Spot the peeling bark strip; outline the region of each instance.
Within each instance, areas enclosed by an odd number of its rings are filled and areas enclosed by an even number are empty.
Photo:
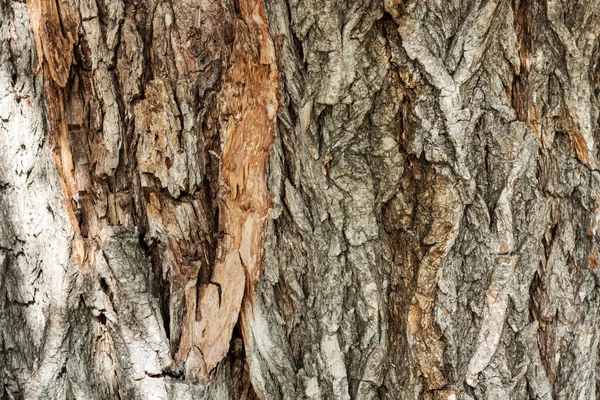
[[[244,338],[248,336],[253,324],[252,310],[255,293],[254,288],[262,273],[263,244],[265,224],[271,213],[271,196],[267,187],[266,167],[274,135],[276,113],[278,108],[279,76],[275,62],[274,47],[269,35],[263,0],[240,0],[240,17],[235,26],[236,36],[230,57],[230,65],[224,77],[223,88],[220,98],[222,128],[221,173],[219,183],[223,198],[220,207],[219,229],[224,235],[217,248],[217,258],[210,283],[206,285],[199,300],[196,323],[183,335],[191,335],[192,347],[186,361],[186,376],[191,377],[190,372],[200,369],[200,377],[207,378],[208,374],[227,354],[233,328],[237,321],[239,312],[243,308],[242,320],[244,329]]]
[[[63,29],[56,0],[27,0],[30,18],[36,42],[37,53],[40,58],[38,62],[47,64],[49,73],[52,79],[60,88],[64,88],[67,84],[72,63],[74,39],[70,31],[65,32]]]
[[[238,29],[231,56],[231,66],[226,75],[222,97],[223,124],[224,128],[221,158],[221,186],[225,194],[220,223],[226,237],[216,251],[225,257],[224,264],[215,266],[215,273],[221,268],[236,268],[236,264],[241,263],[245,270],[245,292],[243,304],[242,324],[246,339],[253,327],[252,313],[256,283],[262,276],[262,269],[265,225],[272,211],[271,197],[267,184],[267,164],[274,138],[275,121],[279,104],[279,74],[275,59],[275,50],[269,34],[263,0],[242,0],[239,4],[242,21],[238,22]],[[233,290],[241,290],[242,284]]]
[[[80,233],[74,210],[71,201],[78,191],[73,173],[74,169],[68,141],[62,90],[67,84],[73,57],[73,38],[70,32],[63,32],[61,21],[56,1],[52,0],[28,0],[27,4],[38,56],[38,68],[42,70],[47,78],[44,82],[51,139],[55,147],[53,156],[55,160],[63,188],[66,206],[74,231]]]

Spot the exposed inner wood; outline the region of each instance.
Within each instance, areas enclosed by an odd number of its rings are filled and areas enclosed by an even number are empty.
[[[65,201],[74,233],[79,236],[73,249],[83,267],[96,258],[90,254],[101,251],[102,231],[111,226],[133,227],[137,221],[145,219],[151,240],[164,241],[164,252],[156,258],[164,274],[169,274],[172,347],[174,360],[185,364],[185,377],[190,380],[204,380],[229,351],[231,336],[242,307],[251,315],[253,285],[261,277],[264,228],[271,211],[271,199],[266,180],[266,167],[274,137],[276,113],[279,106],[279,75],[262,1],[240,1],[238,17],[216,5],[203,5],[231,21],[231,31],[214,54],[228,54],[228,66],[224,71],[218,97],[219,106],[212,120],[219,142],[217,190],[219,212],[218,229],[222,237],[217,241],[210,217],[210,200],[199,188],[207,167],[202,164],[201,153],[190,152],[189,139],[206,143],[206,138],[185,139],[187,135],[199,135],[200,131],[188,132],[186,98],[177,99],[173,87],[178,75],[187,76],[198,68],[193,49],[181,45],[176,38],[168,45],[172,50],[176,68],[165,74],[163,59],[155,57],[156,77],[145,84],[144,96],[126,113],[134,122],[134,139],[128,138],[127,122],[122,120],[124,111],[119,109],[105,64],[95,52],[92,38],[76,43],[77,19],[70,4],[62,2],[59,8],[55,0],[29,0],[28,6],[43,71],[51,137],[55,147],[54,156],[64,190]],[[143,204],[134,204],[131,190],[137,190],[135,178],[116,191],[111,182],[124,176],[138,177],[145,194]],[[121,82],[127,92],[139,95],[134,70],[126,70]],[[186,15],[179,14],[180,35],[186,35],[194,29]],[[133,52],[141,51],[137,37],[128,36],[124,44]],[[81,65],[76,65],[73,50],[79,48]],[[170,28],[170,11],[166,10],[165,27]],[[124,34],[135,35],[126,22]],[[215,34],[222,34],[222,26],[214,25]],[[84,69],[71,71],[72,64]],[[180,97],[190,88],[179,89]],[[135,148],[127,148],[127,143],[135,144]],[[216,256],[210,253],[216,244]]]
[[[244,327],[251,323],[255,281],[261,279],[263,251],[264,228],[271,211],[271,197],[267,185],[266,166],[274,138],[275,120],[278,107],[279,76],[276,64],[273,44],[268,33],[263,0],[246,0],[239,3],[241,19],[236,21],[236,35],[230,59],[231,65],[226,74],[221,96],[222,134],[221,171],[220,184],[223,196],[220,208],[219,229],[224,233],[217,249],[217,259],[211,280],[199,301],[196,321],[191,332],[184,333],[183,342],[192,342],[192,350],[186,362],[187,366],[201,365],[204,374],[209,373],[227,353],[232,330],[242,306]],[[186,333],[192,336],[192,340],[186,339]],[[203,360],[199,361],[199,352]]]

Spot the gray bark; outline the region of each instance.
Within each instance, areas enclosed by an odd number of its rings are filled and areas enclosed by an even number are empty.
[[[0,398],[47,399],[593,399],[597,398],[600,310],[598,257],[600,214],[598,128],[600,3],[593,0],[352,1],[330,0],[33,0],[0,2]]]

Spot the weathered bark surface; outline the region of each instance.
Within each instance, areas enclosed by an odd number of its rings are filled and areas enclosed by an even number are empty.
[[[0,0],[0,398],[103,399],[595,399],[596,394],[600,329],[598,257],[600,218],[599,128],[600,58],[600,3],[594,0],[351,1],[331,0]]]

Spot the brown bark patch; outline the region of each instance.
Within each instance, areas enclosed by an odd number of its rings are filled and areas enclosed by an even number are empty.
[[[73,45],[74,41],[72,37],[68,32],[64,32],[61,23],[58,7],[55,0],[28,0],[27,4],[36,43],[37,52],[41,62],[45,61],[48,66],[48,71],[53,80],[59,87],[64,88],[67,83],[73,58]]]
[[[584,137],[577,131],[569,130],[568,132],[571,142],[571,144],[577,155],[580,161],[585,164],[589,164],[589,152],[587,147],[587,143]]]
[[[598,267],[598,261],[596,253],[597,251],[595,247],[593,247],[588,259],[589,263],[589,269],[594,270],[596,270]]]
[[[220,224],[226,234],[221,246],[222,253],[239,252],[240,258],[246,270],[249,289],[260,278],[262,270],[263,235],[264,228],[271,211],[271,198],[267,185],[266,169],[270,149],[274,139],[275,120],[279,102],[279,74],[275,60],[274,47],[268,32],[263,0],[248,0],[239,2],[242,21],[238,21],[238,32],[231,57],[232,65],[227,74],[223,92],[222,105],[224,131],[223,140],[221,184],[227,193]]]
[[[220,210],[219,229],[224,233],[217,250],[217,259],[209,284],[203,287],[199,296],[195,322],[191,326],[187,316],[181,342],[190,351],[186,363],[186,378],[193,379],[196,370],[200,379],[206,379],[209,373],[227,354],[234,326],[238,319],[240,308],[244,309],[244,336],[248,337],[248,325],[251,319],[254,284],[260,279],[262,272],[263,242],[265,225],[271,213],[271,198],[267,185],[266,171],[270,148],[274,140],[275,119],[279,103],[279,74],[275,61],[274,47],[268,32],[264,4],[261,0],[240,1],[240,18],[236,22],[236,33],[230,60],[230,67],[225,74],[221,99],[222,144],[220,185],[223,196]]]
[[[66,210],[74,233],[78,235],[82,233],[80,227],[78,197],[79,191],[71,145],[69,140],[65,106],[65,88],[69,80],[70,70],[73,60],[73,34],[67,30],[73,24],[63,24],[61,12],[66,15],[70,13],[65,4],[60,11],[55,0],[28,0],[27,5],[36,45],[39,67],[44,77],[44,88],[49,126],[50,140],[53,147],[53,158],[57,167],[64,196]]]
[[[434,168],[419,159],[412,159],[410,174],[405,174],[402,193],[389,203],[385,214],[386,226],[395,260],[391,278],[390,313],[391,324],[399,327],[392,331],[390,340],[395,352],[394,359],[413,359],[426,386],[425,391],[431,397],[436,390],[443,390],[449,381],[444,358],[446,339],[435,318],[434,310],[437,294],[437,284],[439,280],[443,263],[454,242],[457,232],[454,227],[461,210],[455,200],[457,196],[453,189],[452,182],[436,172]]]

